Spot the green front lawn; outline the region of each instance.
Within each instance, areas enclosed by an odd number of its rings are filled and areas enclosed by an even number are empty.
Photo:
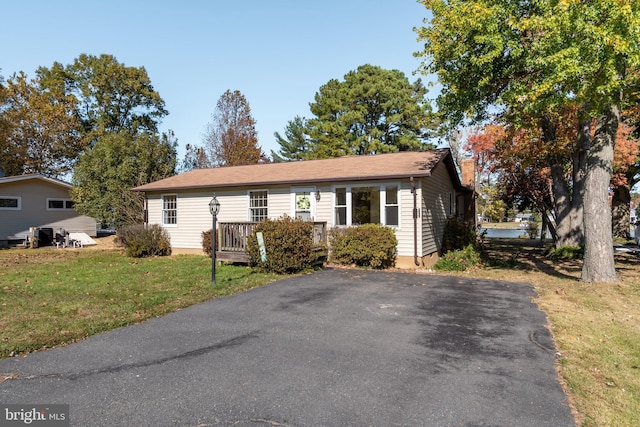
[[[0,250],[0,358],[25,352],[29,352],[73,342],[99,332],[134,323],[217,297],[236,293],[262,285],[283,277],[278,275],[259,273],[248,267],[227,265],[218,266],[215,287],[211,283],[211,259],[203,256],[181,256],[135,259],[126,257],[118,251],[37,249],[39,250]]]

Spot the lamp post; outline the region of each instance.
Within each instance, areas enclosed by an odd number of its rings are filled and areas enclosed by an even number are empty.
[[[217,235],[216,228],[217,215],[218,215],[220,208],[220,204],[215,195],[215,193],[209,204],[209,209],[212,216],[212,266],[211,281],[214,285],[216,281],[215,275],[216,255],[216,246],[217,248],[216,239]]]

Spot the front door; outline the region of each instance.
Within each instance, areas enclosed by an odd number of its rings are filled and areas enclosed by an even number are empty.
[[[292,194],[292,213],[293,217],[308,221],[313,221],[315,217],[315,196],[316,192],[315,188],[310,187],[306,188],[292,188],[291,192]]]

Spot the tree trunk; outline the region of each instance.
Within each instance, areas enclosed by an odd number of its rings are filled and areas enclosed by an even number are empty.
[[[578,246],[582,243],[583,235],[582,212],[582,181],[576,182],[576,177],[580,178],[575,168],[580,167],[579,148],[573,162],[574,174],[574,184],[571,190],[566,177],[564,159],[555,156],[551,159],[551,190],[554,214],[556,223],[555,228],[554,240],[556,248],[567,246]],[[555,142],[555,128],[549,117],[546,114],[542,116],[541,125],[545,142],[550,143]]]
[[[612,202],[613,237],[625,239],[630,239],[630,206],[631,198],[629,186],[625,185],[622,186],[615,187]]]
[[[578,142],[573,158],[572,171],[573,184],[572,189],[572,209],[570,214],[572,218],[572,232],[573,242],[572,246],[579,246],[584,244],[585,237],[584,226],[584,207],[585,187],[587,164],[587,154],[591,144],[591,117],[580,119]]]
[[[556,223],[556,236],[555,245],[557,248],[567,246],[578,246],[580,243],[578,236],[574,231],[575,227],[573,226],[572,221],[576,216],[572,205],[571,194],[565,177],[563,165],[556,163],[551,166],[552,189],[554,208]]]
[[[617,106],[613,105],[597,119],[595,134],[587,154],[587,165],[585,182],[584,207],[585,252],[582,273],[582,280],[589,282],[614,282],[618,280],[615,269],[613,250],[613,241],[611,225],[611,211],[608,198],[610,181],[612,172],[614,145],[620,116],[620,112]]]

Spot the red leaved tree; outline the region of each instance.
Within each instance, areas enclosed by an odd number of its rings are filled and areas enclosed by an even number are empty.
[[[632,128],[625,124],[621,124],[618,129],[614,153],[614,161],[613,165],[614,171],[611,185],[613,193],[612,198],[612,217],[613,233],[614,237],[630,239],[630,216],[631,188],[639,181],[640,167],[640,140],[632,135]]]

